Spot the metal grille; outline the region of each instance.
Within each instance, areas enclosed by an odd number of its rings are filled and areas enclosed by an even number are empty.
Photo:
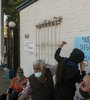
[[[56,47],[57,49],[60,42],[60,25],[62,18],[60,17],[54,17],[54,18],[50,20],[46,20],[42,22],[37,25],[36,26],[36,59],[41,59],[45,61],[46,63],[51,64],[55,64],[56,63],[54,59],[54,55],[56,50]]]

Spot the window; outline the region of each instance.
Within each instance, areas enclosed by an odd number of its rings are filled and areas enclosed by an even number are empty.
[[[56,63],[54,57],[55,52],[58,47],[59,47],[60,41],[60,26],[62,18],[60,17],[54,17],[54,18],[50,20],[46,20],[37,25],[36,26],[36,59],[41,59],[45,61],[46,63],[51,64],[51,65]]]

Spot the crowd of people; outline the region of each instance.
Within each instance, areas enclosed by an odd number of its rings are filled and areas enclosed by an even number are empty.
[[[17,72],[17,76],[16,77],[12,79],[12,81],[8,90],[7,97],[7,99],[5,100],[74,100],[75,90],[76,92],[76,85],[74,84],[78,83],[80,84],[80,88],[79,91],[82,96],[84,99],[85,100],[90,100],[90,73],[86,74],[85,70],[85,66],[84,59],[85,55],[84,55],[83,51],[80,50],[76,48],[74,49],[73,50],[70,55],[69,58],[63,57],[61,57],[60,53],[62,49],[63,46],[67,44],[65,41],[62,41],[62,42],[58,49],[56,50],[55,55],[54,57],[58,64],[56,65],[51,65],[48,69],[44,61],[40,59],[33,62],[33,67],[34,73],[27,78],[24,75],[23,69],[22,68],[18,68]],[[80,71],[79,68],[78,63],[79,65],[80,63]]]

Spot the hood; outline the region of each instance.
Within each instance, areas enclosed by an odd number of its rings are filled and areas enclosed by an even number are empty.
[[[83,61],[85,56],[83,52],[84,51],[82,51],[79,49],[75,48],[75,50],[74,48],[71,54],[70,53],[69,61],[72,61],[78,64],[79,63]]]

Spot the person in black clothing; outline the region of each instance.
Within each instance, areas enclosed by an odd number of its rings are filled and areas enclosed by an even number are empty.
[[[39,59],[40,60],[36,60],[33,64],[34,74],[33,74],[28,78],[29,80],[32,91],[31,96],[32,100],[53,100],[53,96],[54,90],[53,92],[54,86],[51,72],[49,68],[45,68],[45,62],[44,61]]]
[[[84,77],[85,73],[85,63],[83,62],[84,58],[84,54],[81,50],[74,48],[76,49],[73,49],[72,53],[71,53],[69,58],[59,56],[61,49],[66,43],[67,45],[67,43],[63,41],[59,48],[57,50],[55,54],[55,58],[58,63],[57,69],[56,72],[56,79],[55,92],[54,90],[55,94],[55,100],[73,100],[74,95],[75,95],[76,88],[75,83],[79,82],[78,83],[81,81],[82,77]],[[82,75],[80,75],[80,70],[78,68],[78,63],[80,63],[81,71]]]

